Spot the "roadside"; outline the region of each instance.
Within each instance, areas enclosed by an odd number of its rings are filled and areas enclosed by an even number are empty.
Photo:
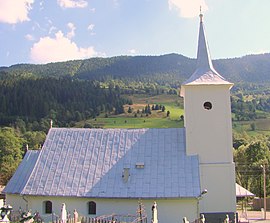
[[[243,218],[244,220],[244,218],[248,219],[248,222],[251,223],[270,223],[270,211],[266,212],[266,220],[263,219],[263,213],[260,211],[248,211],[246,212],[238,211],[238,215],[239,219]]]

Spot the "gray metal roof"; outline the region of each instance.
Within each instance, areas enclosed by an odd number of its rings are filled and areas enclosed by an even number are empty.
[[[243,187],[236,183],[236,197],[254,197],[255,195]]]
[[[5,189],[5,193],[17,193],[29,195],[65,196],[88,197],[115,198],[163,198],[196,197],[200,195],[199,164],[197,156],[186,156],[185,151],[185,129],[87,129],[65,128],[51,128],[48,134],[40,154],[32,151],[27,153],[20,166]],[[28,173],[22,173],[22,169]],[[140,167],[144,168],[137,168],[136,164]]]
[[[40,151],[34,150],[28,150],[19,166],[9,182],[3,191],[5,193],[13,193],[18,194],[16,193],[21,193],[25,186],[31,174],[37,160],[40,153]]]
[[[182,85],[201,85],[205,84],[210,85],[224,85],[224,84],[228,85],[232,85],[233,84],[229,82],[217,72],[213,66],[210,54],[210,52],[206,37],[204,26],[202,19],[203,15],[201,13],[200,15],[200,21],[199,36],[198,40],[197,61],[197,67],[195,71],[189,79],[185,81]]]

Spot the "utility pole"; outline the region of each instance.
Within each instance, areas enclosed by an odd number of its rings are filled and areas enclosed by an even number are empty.
[[[261,166],[263,170],[263,180],[264,194],[264,219],[266,219],[266,211],[267,207],[266,202],[266,167],[265,167],[266,165],[264,164],[262,165]]]

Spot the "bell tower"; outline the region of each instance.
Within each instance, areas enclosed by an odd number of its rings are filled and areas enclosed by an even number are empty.
[[[235,213],[236,209],[235,184],[235,166],[233,162],[232,131],[231,114],[230,91],[233,84],[224,79],[214,68],[212,62],[205,32],[202,12],[200,18],[199,33],[197,55],[197,63],[195,71],[188,80],[183,83],[181,87],[181,94],[184,98],[184,123],[186,131],[186,151],[187,155],[199,155],[200,171],[201,189],[207,189],[207,193],[200,201],[200,213],[216,215],[224,213]]]

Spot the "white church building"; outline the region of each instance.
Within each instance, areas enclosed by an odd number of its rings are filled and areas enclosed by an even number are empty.
[[[136,214],[139,199],[143,203],[150,223],[152,214],[151,209],[153,202],[157,201],[158,217],[159,223],[180,223],[185,216],[189,221],[193,221],[203,213],[207,222],[222,222],[228,213],[232,221],[236,211],[235,180],[235,168],[233,160],[230,91],[233,84],[225,80],[213,67],[205,34],[203,16],[200,14],[200,24],[197,57],[197,66],[189,79],[181,85],[181,94],[184,98],[184,128],[168,129],[89,129],[67,128],[51,128],[48,133],[44,145],[40,151],[28,151],[17,170],[5,188],[6,203],[12,205],[15,210],[24,209],[37,211],[43,216],[49,216],[53,213],[60,214],[61,204],[65,203],[68,211],[72,213],[75,208],[80,216],[87,216],[92,217],[113,214]]]

